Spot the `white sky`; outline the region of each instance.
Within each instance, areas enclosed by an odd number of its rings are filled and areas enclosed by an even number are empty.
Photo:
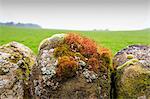
[[[145,28],[150,27],[150,0],[0,0],[0,22],[6,22],[10,21],[28,23],[35,23],[40,25],[44,28],[69,29],[84,30],[100,29],[121,30],[128,30],[141,29]]]

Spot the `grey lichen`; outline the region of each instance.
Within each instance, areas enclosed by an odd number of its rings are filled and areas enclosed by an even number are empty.
[[[53,35],[51,38],[47,38],[42,41],[39,46],[38,51],[39,51],[45,47],[48,46],[51,48],[57,46],[59,44],[63,43],[65,35],[66,34],[57,34]]]
[[[42,67],[41,70],[43,75],[48,75],[52,77],[52,76],[56,74],[56,72],[55,67],[51,66],[52,67]]]
[[[5,98],[14,99],[23,99],[25,90],[23,90],[27,88],[23,87],[28,85],[29,75],[33,65],[35,62],[35,56],[32,51],[27,47],[24,45],[17,42],[10,42],[10,43],[0,46],[0,99],[7,99]]]
[[[89,71],[88,69],[84,69],[83,74],[86,79],[87,82],[92,82],[94,80],[98,78],[96,73],[93,71]]]
[[[86,63],[83,61],[81,60],[78,62],[79,66],[84,67],[86,66]]]

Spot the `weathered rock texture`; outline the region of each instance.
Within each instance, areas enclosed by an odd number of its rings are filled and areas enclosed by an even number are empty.
[[[1,46],[0,47],[0,99],[22,99],[29,95],[26,94],[27,89],[29,76],[31,68],[35,61],[35,56],[34,56],[32,51],[27,47],[19,43],[15,42],[12,42],[5,45]]]
[[[114,66],[116,69],[115,82],[114,82],[116,86],[115,87],[115,93],[114,97],[117,98],[122,98],[126,99],[130,98],[141,99],[150,99],[150,46],[138,45],[132,45],[120,51],[115,55],[114,60]]]
[[[110,74],[109,69],[110,71],[111,56],[109,50],[101,47],[98,47],[93,41],[75,34],[57,34],[45,40],[40,44],[39,51],[39,52],[35,66],[33,67],[31,79],[32,87],[31,92],[33,96],[33,98],[37,99],[41,98],[42,99],[50,99],[54,98],[67,99],[98,99],[96,98],[104,99],[108,99],[110,96]]]

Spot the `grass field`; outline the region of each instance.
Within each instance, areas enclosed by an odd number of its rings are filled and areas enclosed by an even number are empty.
[[[24,28],[8,27],[0,26],[0,45],[5,44],[12,41],[16,41],[24,44],[30,48],[36,53],[37,53],[38,49],[38,47],[41,41],[46,38],[51,36],[56,33],[63,33],[72,32],[79,33],[90,38],[94,40],[99,44],[109,48],[112,50],[113,54],[114,54],[121,49],[127,46],[127,45],[134,44],[141,44],[150,45],[150,31],[149,29],[145,30],[131,31],[79,31],[61,30],[43,29],[38,29]]]

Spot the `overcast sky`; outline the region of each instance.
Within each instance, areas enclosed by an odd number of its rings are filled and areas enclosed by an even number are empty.
[[[98,29],[122,30],[139,29],[150,27],[150,0],[0,0],[0,22],[5,22],[10,21],[28,23],[35,23],[40,25],[45,28],[67,29],[87,30]]]

